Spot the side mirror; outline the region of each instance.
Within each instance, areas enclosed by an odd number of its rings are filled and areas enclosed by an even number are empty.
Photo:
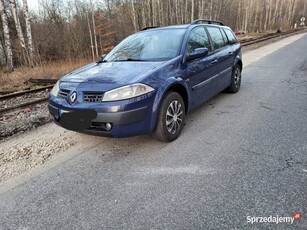
[[[101,54],[101,59],[103,62],[104,59],[107,55],[108,54],[104,54],[102,56]]]
[[[107,54],[103,54],[102,56],[101,54],[101,59],[97,61],[96,62],[96,63],[100,63],[104,62],[104,58],[108,55]]]
[[[198,58],[204,57],[208,55],[209,51],[207,48],[199,48],[195,49],[192,53],[187,54],[186,59],[186,61],[188,61]]]

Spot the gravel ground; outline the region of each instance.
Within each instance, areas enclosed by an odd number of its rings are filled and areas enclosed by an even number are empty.
[[[27,108],[16,110],[12,112],[0,114],[0,141],[6,138],[14,135],[19,134],[37,127],[41,125],[45,124],[50,121],[50,118],[47,107],[47,103],[39,104],[27,107]],[[48,88],[47,90],[35,93],[31,93],[18,97],[0,101],[0,108],[5,108],[9,107],[34,100],[47,97],[49,93]]]
[[[43,104],[37,104],[37,105],[26,108],[21,111],[18,111],[6,114],[0,116],[0,141],[2,141],[6,138],[7,138],[16,134],[20,134],[24,132],[32,129],[47,123],[47,122],[51,121],[47,106],[47,102]]]
[[[32,168],[42,164],[58,153],[64,151],[77,142],[77,137],[81,135],[63,129],[50,123],[46,125],[50,127],[46,130],[41,131],[43,127],[37,128],[27,133],[27,135],[19,135],[13,138],[9,138],[4,142],[0,143],[0,184],[10,178],[18,175]]]

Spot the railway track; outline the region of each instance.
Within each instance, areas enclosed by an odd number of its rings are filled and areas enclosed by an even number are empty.
[[[27,81],[30,83],[32,83],[36,85],[46,85],[44,86],[49,85],[54,85],[57,81],[57,79],[32,79],[32,78]]]
[[[287,32],[274,33],[268,34],[257,38],[243,39],[240,42],[243,48],[244,47],[249,46],[255,44],[266,41],[270,40],[275,38],[284,36],[297,33],[302,31],[306,29],[294,29],[296,30],[285,31]]]
[[[5,113],[14,112],[14,111],[23,109],[23,108],[31,106],[48,101],[48,95],[50,90],[52,89],[53,85],[50,85],[38,88],[29,90],[20,91],[0,96],[0,115],[4,114]]]

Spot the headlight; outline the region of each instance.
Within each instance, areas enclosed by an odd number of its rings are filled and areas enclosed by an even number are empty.
[[[143,84],[137,83],[139,84],[134,84],[122,87],[109,91],[105,93],[103,98],[102,101],[114,101],[127,99],[135,97],[146,94],[155,90],[151,87]]]
[[[50,92],[50,94],[56,97],[57,97],[59,90],[59,82],[58,80]]]

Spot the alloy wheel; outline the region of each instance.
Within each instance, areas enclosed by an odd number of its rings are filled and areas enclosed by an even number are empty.
[[[167,109],[166,116],[166,127],[168,132],[173,135],[174,134],[176,134],[180,129],[182,125],[183,107],[179,101],[176,100],[171,102]]]
[[[239,87],[241,79],[241,73],[239,68],[236,68],[234,78],[234,82],[236,87]]]

